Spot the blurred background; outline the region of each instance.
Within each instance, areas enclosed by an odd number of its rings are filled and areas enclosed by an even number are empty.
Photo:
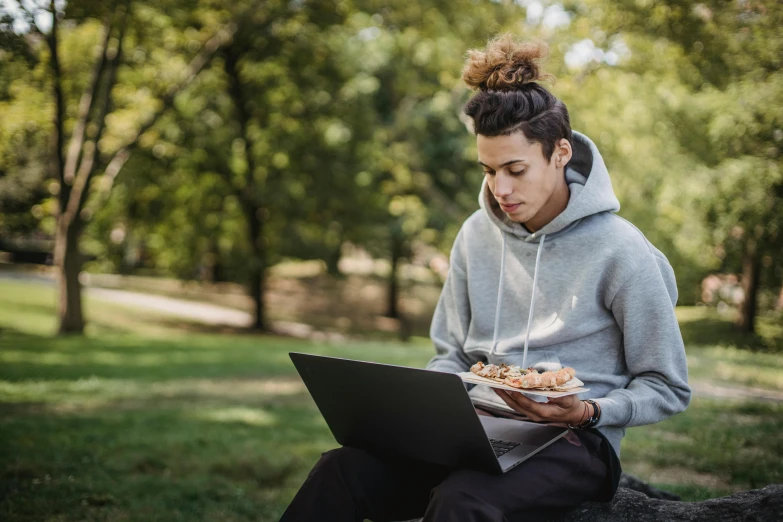
[[[0,0],[0,519],[13,520],[276,520],[320,454],[336,444],[286,356],[294,350],[423,367],[433,351],[426,335],[446,272],[450,246],[462,222],[476,209],[482,174],[462,106],[471,95],[459,80],[465,52],[501,32],[544,39],[551,49],[545,69],[558,79],[550,88],[569,108],[573,128],[592,137],[604,156],[625,216],[668,256],[678,278],[680,319],[696,398],[686,413],[655,426],[631,429],[623,447],[623,468],[692,501],[783,481],[783,160],[783,4],[776,1],[518,0],[366,0],[156,0],[78,1]]]

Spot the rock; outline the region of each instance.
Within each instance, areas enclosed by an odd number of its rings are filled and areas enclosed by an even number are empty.
[[[656,489],[633,475],[623,474],[620,481],[620,487],[612,502],[606,503],[591,502],[585,503],[573,509],[555,514],[551,512],[526,512],[520,517],[509,516],[509,521],[522,520],[536,520],[550,522],[679,522],[710,522],[718,520],[722,522],[783,522],[783,484],[770,485],[762,489],[740,492],[729,496],[698,502],[682,502],[677,495]]]
[[[783,484],[776,484],[760,489],[737,493],[730,496],[698,502],[683,502],[651,498],[640,492],[621,487],[611,503],[586,503],[553,520],[559,522],[654,522],[665,521],[710,522],[718,520],[722,522],[778,522],[783,520]]]

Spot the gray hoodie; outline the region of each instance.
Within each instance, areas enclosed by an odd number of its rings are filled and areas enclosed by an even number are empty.
[[[513,364],[528,367],[539,364],[572,366],[589,391],[579,397],[596,399],[602,412],[597,428],[607,437],[619,457],[620,443],[627,427],[655,423],[684,410],[690,401],[685,350],[674,310],[677,298],[674,273],[665,256],[650,243],[636,227],[614,214],[620,208],[602,157],[593,142],[584,135],[573,132],[573,156],[564,174],[571,192],[567,208],[544,228],[531,234],[521,224],[510,221],[500,209],[484,181],[479,195],[480,209],[466,220],[456,238],[451,252],[449,272],[432,320],[430,335],[437,352],[426,368],[446,372],[466,372],[476,361]],[[469,392],[475,405],[510,410],[489,387],[478,385]]]

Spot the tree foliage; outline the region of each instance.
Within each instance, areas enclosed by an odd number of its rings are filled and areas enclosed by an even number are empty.
[[[743,272],[746,286],[745,327],[752,326],[757,293],[776,291],[783,281],[783,227],[780,147],[783,142],[783,81],[780,70],[783,42],[779,29],[783,9],[779,2],[701,2],[625,0],[588,0],[576,2],[375,1],[367,0],[302,2],[193,0],[86,2],[75,0],[62,5],[6,2],[0,12],[0,211],[0,233],[7,236],[68,237],[70,266],[68,293],[79,292],[76,279],[85,255],[92,257],[91,268],[243,282],[256,303],[256,327],[265,329],[265,270],[286,258],[322,259],[336,275],[343,243],[352,242],[398,266],[419,244],[447,252],[461,222],[475,209],[481,175],[475,164],[475,143],[460,112],[469,95],[459,78],[465,52],[504,30],[548,41],[552,54],[546,68],[560,79],[551,89],[569,106],[573,127],[594,138],[606,160],[625,216],[669,256],[679,279],[681,302],[696,302],[701,279],[711,271]],[[397,316],[395,269],[390,273],[388,315]]]

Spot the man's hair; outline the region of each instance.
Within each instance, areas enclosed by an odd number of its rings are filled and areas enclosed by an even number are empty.
[[[572,135],[569,116],[566,106],[537,81],[554,80],[554,75],[543,73],[538,62],[547,56],[548,46],[542,41],[520,42],[509,34],[503,34],[490,41],[484,50],[470,50],[462,74],[463,81],[470,87],[479,91],[464,106],[464,111],[473,121],[474,132],[488,137],[506,135],[521,131],[528,141],[540,143],[546,160],[550,161],[557,142],[565,137],[572,144]]]

